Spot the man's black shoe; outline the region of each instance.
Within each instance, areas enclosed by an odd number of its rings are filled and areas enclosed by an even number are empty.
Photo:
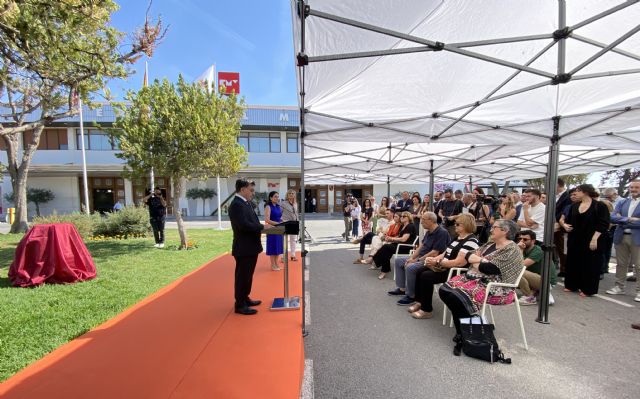
[[[627,277],[626,281],[631,282],[636,282],[637,280],[638,279],[634,276],[629,276],[631,277]]]
[[[260,300],[254,300],[248,299],[246,302],[246,304],[247,306],[252,307],[260,305],[263,302]]]
[[[241,314],[244,315],[253,315],[257,313],[257,310],[249,308],[250,307],[245,307],[241,308],[235,308],[235,313]]]

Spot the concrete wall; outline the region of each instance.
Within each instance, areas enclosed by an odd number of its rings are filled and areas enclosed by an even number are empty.
[[[40,205],[40,212],[42,216],[46,216],[55,212],[61,214],[74,212],[80,210],[79,186],[77,177],[29,177],[28,182],[28,186],[33,188],[50,189],[55,195],[55,199],[49,203]],[[12,189],[9,177],[5,176],[2,185],[2,197],[7,193],[12,193]],[[29,202],[28,209],[29,220],[36,215],[35,206]],[[14,206],[13,204],[7,202],[2,198],[2,211],[6,213],[6,208]]]

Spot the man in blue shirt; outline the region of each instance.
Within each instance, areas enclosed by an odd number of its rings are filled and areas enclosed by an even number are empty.
[[[425,212],[421,218],[421,225],[425,230],[425,234],[422,242],[416,251],[411,255],[397,257],[395,261],[396,279],[396,289],[387,293],[390,295],[404,295],[404,297],[398,301],[398,305],[407,306],[415,302],[415,289],[416,277],[418,273],[425,269],[424,260],[428,257],[434,257],[445,251],[451,240],[449,233],[437,223],[437,217],[435,213],[431,212]]]

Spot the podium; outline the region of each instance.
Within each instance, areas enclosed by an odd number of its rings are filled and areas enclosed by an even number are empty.
[[[275,297],[269,310],[275,311],[288,310],[295,310],[300,309],[301,301],[299,296],[289,297],[289,285],[288,264],[289,260],[288,251],[288,240],[283,236],[284,248],[284,297]],[[287,221],[264,231],[265,235],[299,235],[300,230],[298,221]]]

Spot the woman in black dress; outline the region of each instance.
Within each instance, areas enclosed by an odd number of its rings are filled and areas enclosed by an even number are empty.
[[[567,218],[562,221],[562,227],[568,232],[567,251],[567,264],[565,270],[565,292],[572,292],[579,291],[581,297],[591,296],[598,293],[600,270],[604,255],[604,238],[601,239],[601,235],[607,232],[610,221],[610,214],[605,204],[597,200],[598,194],[592,185],[587,184],[577,186],[574,195],[579,202],[572,204]]]
[[[381,268],[381,272],[378,277],[380,279],[384,279],[387,273],[390,272],[390,261],[393,255],[395,254],[398,244],[413,244],[416,236],[415,228],[412,222],[412,214],[406,211],[401,213],[401,219],[402,227],[397,237],[384,237],[385,244],[377,251],[373,257],[373,260],[377,266]],[[409,246],[403,246],[397,251],[402,254],[408,254],[412,248]]]

